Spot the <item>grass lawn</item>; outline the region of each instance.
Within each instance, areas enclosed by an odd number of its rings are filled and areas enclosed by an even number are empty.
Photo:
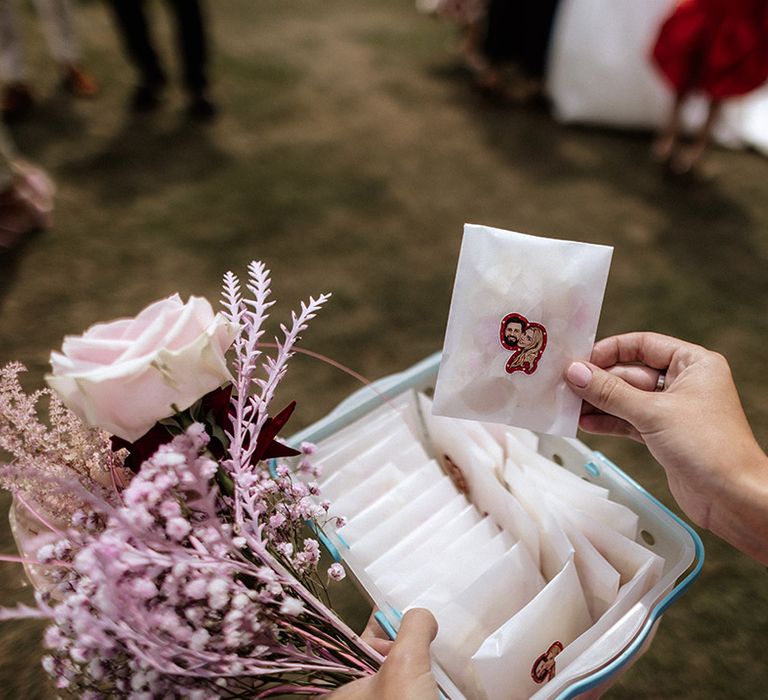
[[[230,269],[242,275],[250,259],[263,259],[273,270],[277,319],[308,295],[331,290],[334,297],[305,337],[305,345],[374,378],[402,369],[441,347],[463,222],[469,221],[537,234],[614,245],[615,254],[598,335],[645,329],[674,334],[727,354],[760,443],[768,443],[768,160],[751,153],[712,152],[709,180],[694,184],[670,180],[648,161],[649,135],[558,126],[543,111],[504,109],[488,103],[474,91],[453,57],[453,28],[415,13],[413,0],[232,0],[208,3],[215,47],[213,77],[222,116],[210,127],[184,121],[182,93],[172,88],[163,109],[149,117],[134,119],[123,109],[133,82],[103,2],[79,4],[86,64],[103,85],[95,100],[74,103],[61,96],[32,11],[24,2],[30,66],[39,103],[31,120],[12,131],[22,152],[47,168],[59,184],[55,226],[0,262],[0,363],[16,358],[29,366],[28,387],[40,385],[50,349],[92,323],[135,313],[152,300],[176,292],[217,298],[222,273]],[[668,611],[650,649],[606,696],[612,698],[753,698],[766,693],[768,670],[760,650],[768,624],[768,573],[760,566],[704,533],[708,561],[697,585]],[[0,629],[0,697],[33,699],[53,696],[38,665],[39,626],[5,623]],[[358,386],[336,370],[299,356],[285,380],[283,395],[298,399],[294,430],[322,416]],[[584,436],[666,503],[672,506],[662,471],[639,445]],[[5,600],[30,598],[17,566],[0,565],[0,589]],[[162,3],[155,3],[159,38],[169,60],[172,35]],[[365,612],[345,587],[349,617],[359,622]],[[13,551],[11,535],[3,525],[1,551]]]

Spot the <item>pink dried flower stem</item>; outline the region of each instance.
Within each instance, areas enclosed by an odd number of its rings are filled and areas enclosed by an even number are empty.
[[[383,656],[373,649],[331,611],[325,606],[291,574],[287,570],[282,563],[268,551],[264,543],[251,537],[247,537],[251,550],[268,566],[281,575],[294,591],[309,607],[310,611],[347,641],[365,657],[372,659],[373,664],[365,664],[372,674],[384,660]]]
[[[130,653],[161,673],[192,678],[219,678],[222,674],[221,666],[226,667],[228,663],[240,662],[245,668],[239,675],[246,676],[259,676],[268,674],[294,672],[343,674],[347,678],[366,675],[368,673],[357,673],[343,663],[319,663],[316,656],[302,653],[295,649],[282,659],[271,661],[236,656],[224,657],[214,652],[193,651],[188,648],[158,637],[151,628],[144,625],[139,629],[125,623],[118,623],[108,619],[100,618],[100,625],[104,630],[111,631],[123,639]],[[134,606],[129,605],[121,614],[122,620],[141,620],[141,611]],[[187,666],[181,667],[172,660],[179,656],[185,659]],[[218,668],[212,669],[200,668],[211,663]],[[53,611],[49,610],[48,615],[52,615]],[[149,644],[151,651],[146,650]]]
[[[372,667],[350,656],[345,652],[343,647],[332,637],[326,635],[320,636],[317,630],[313,633],[299,626],[290,624],[285,621],[278,621],[279,626],[292,631],[304,638],[312,641],[324,648],[336,652],[344,658],[351,661],[365,670],[371,670]]]
[[[167,643],[167,641],[145,632],[130,631],[119,625],[110,625],[112,629],[124,636],[131,636],[136,643],[126,645],[134,656],[142,659],[148,665],[165,674],[194,678],[219,678],[222,674],[222,668],[226,668],[227,664],[238,662],[244,666],[244,670],[234,675],[249,677],[288,672],[341,673],[347,676],[357,674],[342,663],[317,663],[317,657],[295,651],[281,659],[270,661],[233,655],[227,657],[215,652],[192,651],[186,647]],[[182,656],[189,666],[182,667],[173,662],[173,657]],[[146,640],[152,640],[152,654],[146,651]],[[215,664],[218,668],[210,669],[202,668],[207,664]],[[193,660],[200,664],[196,667]]]
[[[367,676],[376,672],[377,667],[367,664],[360,659],[345,651],[341,645],[323,639],[299,627],[293,627],[283,623],[281,626],[294,632],[300,636],[313,641],[328,650],[333,652],[335,657],[339,657],[361,670],[363,676]],[[344,670],[348,670],[345,666],[341,666]]]
[[[0,561],[12,563],[19,563],[27,565],[39,566],[62,567],[71,568],[71,563],[60,561],[51,561],[41,562],[36,559],[31,559],[24,557],[12,555],[0,555]]]
[[[120,475],[116,468],[112,467],[110,470],[110,476],[112,487],[118,502],[122,506],[124,503],[121,493],[121,488],[124,488],[125,484],[123,483],[118,485],[118,478]],[[122,478],[119,479],[122,483]]]
[[[271,553],[261,535],[263,525],[259,527],[255,533],[250,532],[251,524],[259,521],[256,499],[249,493],[236,492],[235,500],[242,500],[246,512],[250,520],[249,527],[241,528],[241,533],[245,538],[249,548],[257,558],[277,574],[283,586],[291,589],[307,606],[306,612],[312,615],[325,626],[335,632],[360,654],[362,659],[346,658],[362,669],[366,675],[374,673],[383,661],[383,657],[375,651],[325,606],[291,573],[280,559]],[[361,661],[370,658],[371,663]],[[306,638],[307,634],[301,634]]]
[[[254,700],[260,700],[277,695],[296,695],[300,694],[309,695],[324,695],[333,692],[334,688],[306,685],[308,686],[290,685],[282,685],[273,687],[253,696]]]
[[[222,674],[222,669],[238,661],[244,667],[242,671],[231,675],[251,677],[280,673],[300,672],[341,674],[348,678],[362,677],[369,675],[369,671],[357,672],[342,663],[325,661],[319,664],[317,656],[303,653],[294,648],[290,654],[271,661],[234,655],[226,656],[213,652],[193,651],[186,647],[171,643],[148,632],[131,629],[124,626],[109,622],[103,628],[117,633],[127,641],[126,645],[132,654],[163,674],[193,678],[219,678]],[[172,660],[180,655],[188,665],[183,667]],[[212,669],[201,667],[212,663],[216,667]],[[147,641],[151,642],[151,654],[147,650]],[[192,661],[197,661],[199,665],[195,665]]]
[[[17,492],[14,496],[22,506],[39,522],[55,534],[62,538],[66,537],[63,532],[40,514],[24,497],[21,493]]]
[[[274,303],[268,301],[270,284],[269,272],[261,262],[253,261],[249,266],[249,289],[256,297],[252,300],[244,300],[240,292],[240,280],[230,271],[224,278],[226,318],[238,328],[234,343],[236,378],[235,384],[233,434],[227,436],[230,442],[229,458],[225,463],[233,478],[236,490],[241,488],[242,474],[246,471],[250,455],[255,446],[255,438],[258,434],[252,421],[255,409],[249,395],[257,360],[261,353],[256,346],[264,332],[261,327],[268,316],[266,311]],[[239,498],[235,497],[235,521],[238,526],[242,526],[242,505]],[[246,437],[250,450],[245,449]]]
[[[290,330],[282,323],[280,327],[284,337],[283,341],[275,340],[278,352],[276,358],[267,357],[266,362],[262,365],[268,375],[266,380],[255,379],[255,382],[261,391],[259,398],[258,415],[256,426],[257,435],[267,417],[267,408],[273,397],[275,389],[285,373],[287,363],[293,354],[293,347],[300,337],[300,333],[308,327],[309,321],[313,319],[322,306],[329,300],[331,294],[321,294],[317,299],[310,297],[309,303],[301,302],[301,313],[297,315],[295,311],[291,313],[292,323]]]
[[[38,607],[34,608],[23,604],[19,604],[14,608],[0,608],[0,621],[5,621],[25,619],[50,619],[52,616],[52,612],[50,609],[38,604]]]
[[[258,348],[263,332],[262,325],[268,316],[266,311],[274,302],[268,302],[271,282],[269,272],[262,263],[254,261],[249,266],[249,281],[247,288],[254,296],[253,300],[241,297],[239,282],[234,274],[228,272],[224,279],[226,316],[230,322],[237,323],[239,330],[234,343],[236,377],[233,403],[234,417],[232,434],[228,434],[229,442],[229,458],[224,462],[235,483],[234,520],[237,531],[242,530],[244,524],[242,494],[247,488],[243,476],[254,469],[251,460],[258,436],[268,416],[267,410],[278,384],[285,373],[295,343],[330,295],[322,294],[316,299],[310,297],[309,304],[302,302],[300,313],[292,312],[290,329],[281,324],[284,340],[276,340],[277,358],[267,357],[262,366],[266,373],[266,379],[255,378],[257,361],[261,354]],[[257,394],[251,395],[252,383],[258,388]]]

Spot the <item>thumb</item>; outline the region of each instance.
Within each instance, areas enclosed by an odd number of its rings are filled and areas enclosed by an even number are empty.
[[[581,362],[574,362],[566,369],[565,378],[570,387],[576,394],[599,410],[625,420],[637,428],[645,413],[645,402],[650,394],[632,386],[622,379],[592,364]]]
[[[414,676],[431,673],[430,645],[437,634],[437,622],[433,616],[428,610],[421,608],[415,608],[406,612],[401,622],[397,637],[387,657],[386,664],[396,664],[402,671]]]

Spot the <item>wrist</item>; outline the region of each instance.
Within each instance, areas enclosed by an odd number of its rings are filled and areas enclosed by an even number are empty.
[[[746,554],[768,565],[768,457],[756,442],[745,450],[740,450],[734,454],[735,460],[733,470],[716,495],[712,504],[708,526],[711,531]]]

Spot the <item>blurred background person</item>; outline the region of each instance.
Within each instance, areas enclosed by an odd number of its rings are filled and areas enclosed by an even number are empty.
[[[40,168],[20,158],[6,130],[0,124],[0,254],[15,248],[26,235],[50,226],[53,206],[54,186],[47,174]]]
[[[154,45],[153,37],[148,23],[145,0],[109,0],[121,36],[124,48],[138,74],[138,83],[131,98],[130,107],[134,112],[147,112],[158,108],[167,82],[167,76]],[[187,113],[191,118],[205,121],[214,118],[217,110],[209,95],[208,68],[208,37],[201,4],[198,0],[166,0],[175,22],[178,55],[181,60],[183,72],[183,82],[188,98]]]
[[[485,75],[489,68],[488,62],[483,54],[482,47],[486,24],[486,16],[488,8],[489,0],[417,0],[417,8],[423,12],[444,18],[457,24],[460,32],[459,53],[464,64],[474,75],[479,76]]]
[[[482,50],[490,65],[484,84],[504,101],[516,104],[524,104],[544,97],[544,87],[551,34],[560,0],[539,0],[532,2],[517,0],[489,0],[487,23]],[[512,75],[506,74],[510,67],[513,71]]]
[[[709,32],[718,28],[693,6],[699,3],[684,2],[680,10],[683,15],[696,14],[695,21],[674,19],[673,28],[661,39],[661,28],[679,4],[675,0],[561,0],[555,18],[547,65],[546,90],[555,118],[562,123],[598,125],[637,130],[651,130],[664,134],[668,132],[672,113],[678,125],[677,134],[699,134],[710,110],[706,92],[702,87],[690,90],[673,111],[677,90],[671,81],[665,79],[652,57],[657,44],[663,44],[664,63],[679,72],[686,65],[695,69],[697,58],[684,52],[679,42],[709,41]],[[753,147],[768,155],[768,86],[722,100],[705,131],[719,144],[732,148]],[[733,72],[729,80],[737,82],[755,74],[755,69],[733,63],[733,56],[766,40],[766,21],[762,19],[750,26],[738,21],[728,24],[719,53]],[[760,0],[738,0],[732,2],[713,0],[713,6],[722,6],[730,12],[765,3]]]
[[[96,94],[98,87],[95,80],[80,67],[81,57],[73,10],[70,0],[35,0],[35,4],[47,45],[51,55],[58,65],[61,75],[63,88],[75,97],[90,97]],[[22,53],[23,41],[19,25],[17,0],[0,0],[0,71],[5,84],[0,107],[4,121],[11,122],[21,120],[28,115],[34,103],[33,94],[29,86],[27,72]]]
[[[711,140],[713,128],[723,100],[748,93],[762,85],[768,78],[768,0],[683,0],[662,26],[652,54],[654,62],[675,93],[673,104],[665,127],[654,144],[654,155],[662,162],[669,161],[674,171],[683,173],[695,168],[701,160]],[[694,92],[704,93],[708,101],[707,114],[691,145],[683,149],[678,149],[681,132],[681,113],[684,102]]]

